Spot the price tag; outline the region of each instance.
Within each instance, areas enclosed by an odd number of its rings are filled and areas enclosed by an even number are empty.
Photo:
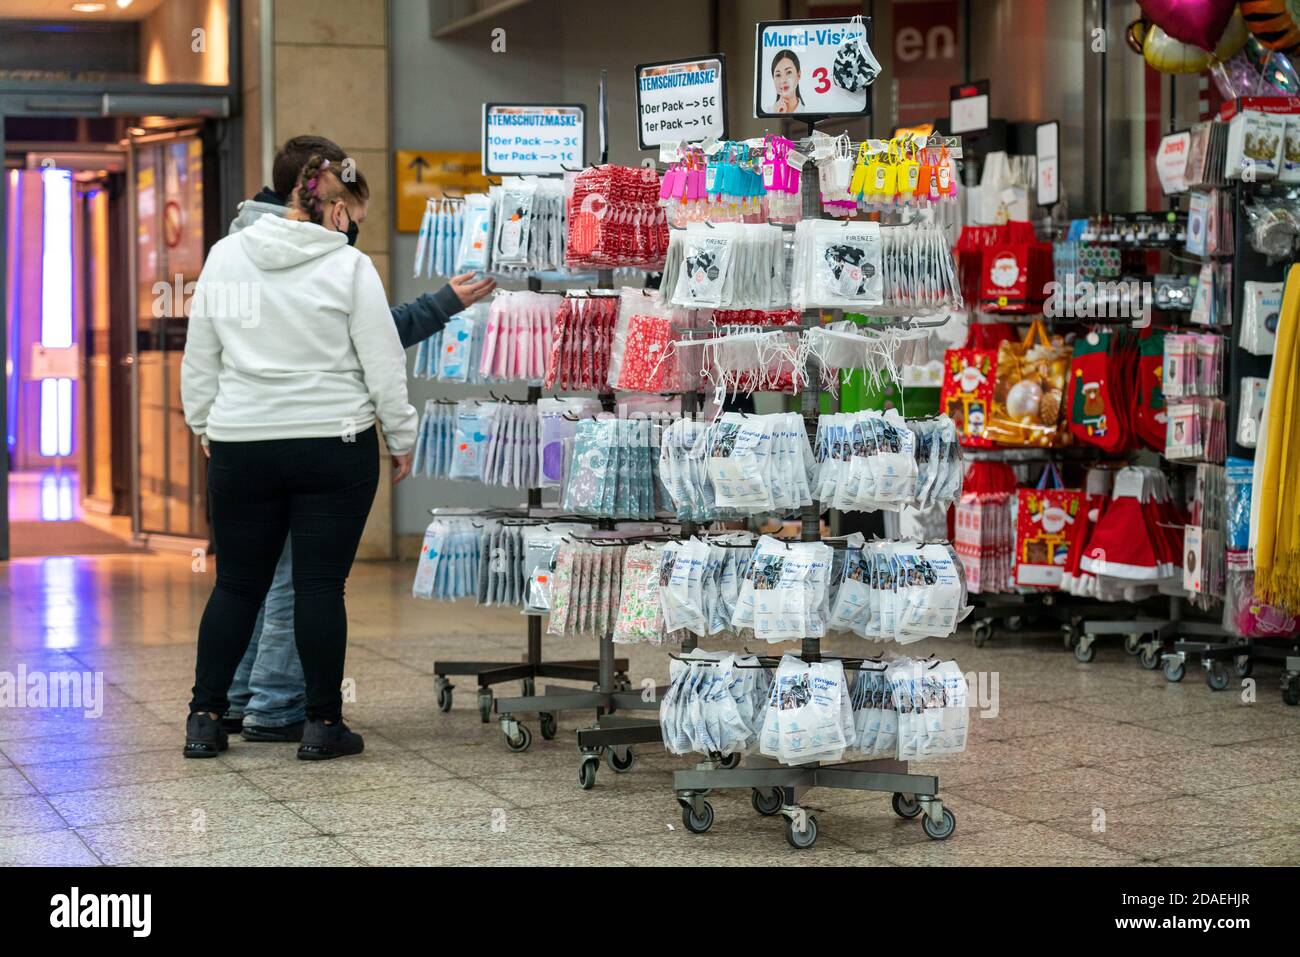
[[[585,105],[569,105],[503,104],[485,103],[483,107],[483,172],[489,175],[559,175],[585,166]]]

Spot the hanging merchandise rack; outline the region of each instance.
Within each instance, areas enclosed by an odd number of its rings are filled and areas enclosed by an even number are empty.
[[[578,783],[583,790],[594,788],[602,754],[611,769],[617,773],[627,773],[635,764],[634,744],[663,743],[658,714],[660,703],[667,689],[657,686],[648,702],[642,692],[614,691],[604,700],[593,725],[579,730],[577,736],[579,755]],[[692,391],[681,395],[681,412],[684,417],[694,417],[699,407],[699,395]],[[613,632],[606,632],[600,638],[602,660],[613,652]],[[655,718],[643,718],[615,713],[618,709],[655,712]],[[694,522],[681,522],[681,536],[688,539],[698,531]],[[681,645],[684,652],[696,648],[695,636],[688,634]],[[738,761],[738,755],[716,761],[723,766],[734,767]]]
[[[817,787],[885,792],[893,795],[893,810],[905,819],[920,816],[926,834],[937,841],[950,837],[956,828],[956,816],[940,801],[938,776],[909,773],[906,760],[876,759],[826,765],[817,762],[789,767],[769,758],[749,753],[736,767],[703,766],[674,773],[673,787],[682,811],[683,825],[693,833],[704,833],[712,827],[716,815],[706,796],[712,790],[751,789],[754,809],[762,816],[783,815],[788,843],[799,849],[812,847],[818,836],[817,819],[802,803],[808,791]],[[809,387],[801,392],[801,409],[811,442],[816,434],[820,395],[815,369],[808,372]],[[801,181],[803,219],[822,219],[823,211],[817,179],[809,174]],[[821,504],[815,501],[802,510],[801,542],[821,542]],[[820,638],[803,637],[799,659],[811,663],[822,661]],[[804,318],[809,324],[820,321],[820,309],[808,309]]]
[[[491,703],[508,748],[518,752],[526,751],[533,741],[530,729],[519,720],[519,715],[536,714],[543,737],[550,741],[556,734],[556,714],[561,711],[594,710],[598,716],[610,715],[619,710],[640,710],[657,709],[658,694],[649,702],[643,701],[641,693],[633,691],[627,674],[628,659],[616,657],[611,634],[607,633],[600,638],[599,658],[583,665],[591,665],[578,680],[593,680],[591,691],[561,686],[548,686],[538,695],[534,686],[526,686],[524,694],[516,698],[501,698]],[[589,294],[599,295],[602,291],[614,289],[613,270],[599,270],[596,290],[589,290]],[[612,749],[608,752],[610,766],[620,772],[631,770],[632,756],[621,757]],[[540,616],[531,616],[530,621],[530,643],[535,628],[540,643],[541,623]],[[603,405],[608,411],[613,405],[613,393],[603,391],[600,396]],[[613,520],[602,519],[598,523],[599,529],[610,530],[614,528]],[[589,772],[594,783],[594,768]],[[549,675],[553,677],[572,677],[565,675]]]
[[[510,700],[530,700],[536,693],[537,679],[544,678],[585,682],[598,682],[602,663],[594,659],[544,661],[542,650],[542,622],[540,614],[528,614],[527,619],[527,644],[523,661],[434,661],[436,697],[439,709],[445,713],[451,711],[455,686],[448,678],[453,677],[474,677],[477,687],[477,704],[481,722],[488,723],[497,703],[494,699],[493,687],[504,682],[520,681],[523,698]],[[552,695],[551,703],[566,705],[552,709],[538,708],[540,732],[546,740],[554,739],[557,730],[556,711],[586,706],[568,697],[559,702],[558,693],[573,689],[548,687],[545,694]],[[560,517],[555,510],[543,508],[541,487],[528,488],[526,506],[517,513],[518,517],[551,520]],[[507,747],[515,751],[526,751],[532,742],[531,730],[516,723],[506,734]],[[541,386],[529,385],[525,403],[536,406],[542,396]],[[611,660],[612,669],[626,682],[627,659]],[[529,277],[528,287],[531,292],[540,292],[543,284],[535,277]],[[483,509],[470,514],[485,514]]]
[[[1264,661],[1281,665],[1282,699],[1290,706],[1300,705],[1300,638],[1258,639],[1232,634],[1222,628],[1201,630],[1180,622],[1173,632],[1172,650],[1161,653],[1162,672],[1169,682],[1180,682],[1185,675],[1187,660],[1200,660],[1209,689],[1219,691],[1229,687],[1233,672],[1241,680],[1252,676],[1255,662]],[[1243,317],[1246,309],[1246,282],[1278,282],[1285,274],[1285,262],[1272,262],[1250,245],[1247,206],[1254,198],[1288,190],[1266,183],[1233,182],[1235,240],[1232,257],[1232,316]],[[1252,460],[1256,450],[1241,446],[1235,426],[1243,403],[1243,377],[1268,378],[1272,357],[1252,354],[1241,346],[1241,334],[1234,324],[1230,337],[1226,415],[1229,429],[1229,456]],[[1293,249],[1292,260],[1300,253],[1300,249]]]

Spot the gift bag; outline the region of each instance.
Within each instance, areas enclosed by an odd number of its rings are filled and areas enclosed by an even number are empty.
[[[994,371],[996,363],[996,352],[983,349],[955,349],[946,351],[944,378],[941,393],[941,408],[955,424],[963,445],[969,447],[988,447],[993,444],[985,434],[994,394]]]
[[[1045,288],[1052,279],[1054,269],[1050,244],[1034,242],[1002,242],[987,247],[983,253],[981,271],[980,306],[986,312],[1021,314],[1041,311],[1045,300]]]
[[[1002,445],[1044,447],[1067,444],[1069,432],[1062,428],[1063,394],[1071,359],[1071,350],[1061,337],[1049,337],[1042,319],[1033,321],[1023,341],[1003,342],[998,351],[992,406],[983,433],[991,442]]]
[[[1084,498],[1082,491],[1062,489],[1060,477],[1054,465],[1049,465],[1044,472],[1037,489],[1021,489],[1018,493],[1016,532],[1015,579],[1017,585],[1058,589],[1081,525],[1080,521]]]

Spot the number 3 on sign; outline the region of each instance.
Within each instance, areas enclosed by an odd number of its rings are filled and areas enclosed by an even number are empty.
[[[827,93],[830,90],[831,86],[828,70],[824,67],[818,67],[813,71],[813,75],[816,81],[814,92],[821,94]]]

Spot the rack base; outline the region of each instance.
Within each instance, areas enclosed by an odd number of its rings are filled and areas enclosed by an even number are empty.
[[[1300,643],[1293,640],[1287,644],[1263,644],[1248,638],[1232,638],[1226,641],[1215,641],[1180,639],[1175,641],[1173,651],[1163,655],[1163,673],[1168,681],[1176,683],[1182,680],[1186,672],[1186,663],[1189,657],[1198,658],[1205,671],[1205,681],[1212,691],[1224,691],[1232,681],[1227,662],[1231,661],[1233,670],[1239,679],[1246,679],[1252,676],[1255,662],[1262,661],[1277,663],[1282,666],[1281,684],[1283,701],[1290,706],[1300,705]]]
[[[903,818],[921,817],[925,834],[933,840],[945,840],[955,832],[956,818],[952,811],[944,807],[938,795],[938,777],[908,773],[907,762],[894,759],[865,760],[828,765],[788,766],[761,756],[746,755],[741,766],[731,768],[703,766],[693,770],[674,772],[674,790],[682,809],[683,825],[693,833],[704,833],[714,824],[714,810],[704,795],[713,790],[750,788],[752,792],[751,804],[761,816],[784,816],[787,841],[798,850],[812,847],[818,836],[817,820],[801,802],[808,791],[817,787],[893,793],[893,811]]]
[[[595,659],[545,662],[488,662],[438,661],[434,662],[435,687],[439,709],[445,713],[451,710],[455,685],[447,680],[448,676],[470,676],[476,679],[478,690],[478,706],[481,722],[488,723],[494,707],[492,686],[509,681],[522,681],[525,695],[533,695],[537,677],[596,682],[599,675],[599,662]]]

